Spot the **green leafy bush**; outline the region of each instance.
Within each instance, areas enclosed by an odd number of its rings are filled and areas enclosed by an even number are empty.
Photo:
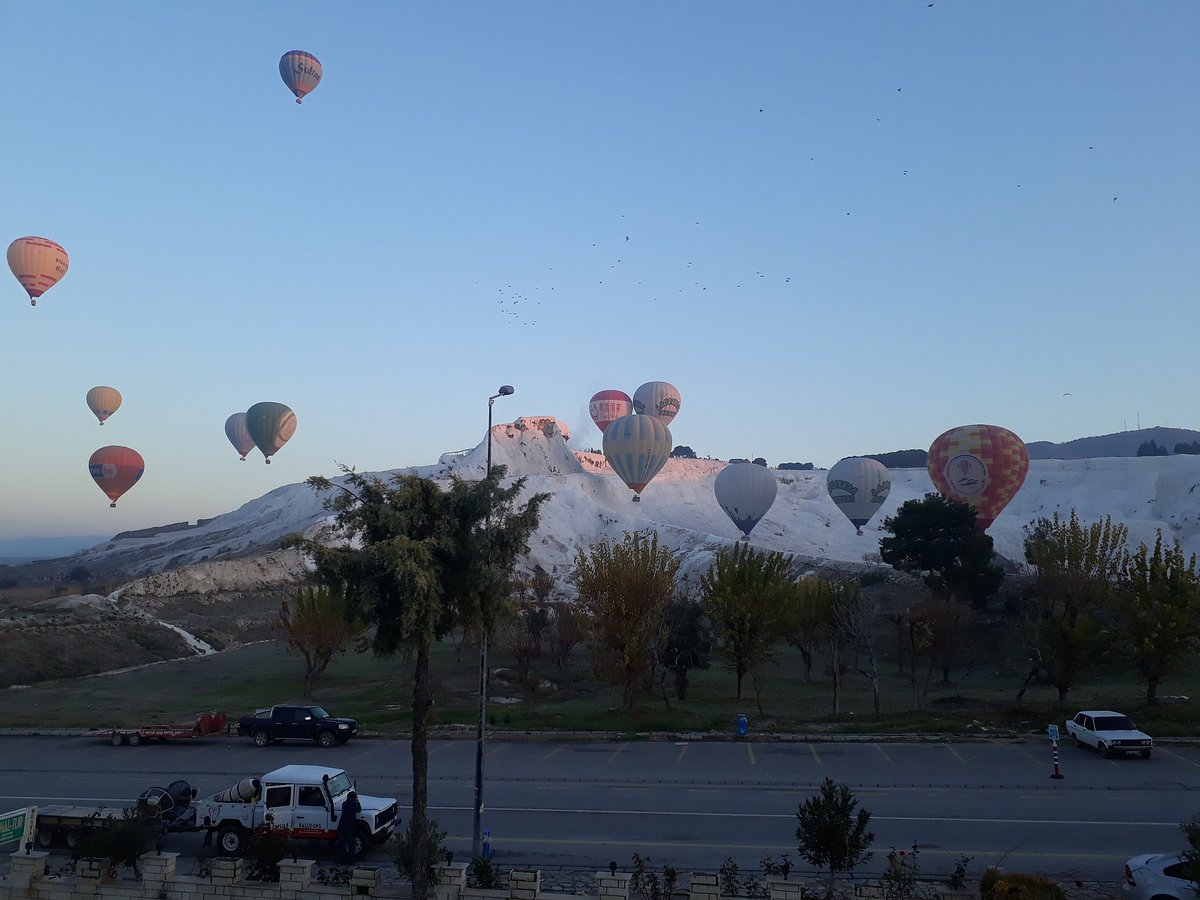
[[[102,817],[99,809],[89,817],[89,824],[82,832],[74,853],[76,858],[97,858],[107,860],[112,868],[121,865],[138,870],[138,859],[153,848],[160,832],[158,821],[141,816],[136,809],[125,809],[121,817]]]

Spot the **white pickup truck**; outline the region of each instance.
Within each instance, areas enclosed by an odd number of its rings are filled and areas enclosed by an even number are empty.
[[[1151,737],[1139,730],[1128,717],[1120,713],[1104,710],[1085,710],[1079,712],[1070,720],[1066,721],[1066,727],[1076,746],[1095,747],[1103,757],[1107,758],[1117,754],[1139,753],[1143,758],[1150,758],[1153,745]]]
[[[234,856],[243,852],[253,832],[269,829],[286,829],[290,838],[335,840],[338,815],[346,796],[355,786],[343,769],[312,765],[288,765],[266,774],[260,779],[247,779],[233,788],[209,798],[193,801],[196,829],[216,832],[219,851]],[[357,829],[356,856],[369,844],[383,844],[392,835],[397,825],[397,801],[393,799],[358,794],[361,809]]]

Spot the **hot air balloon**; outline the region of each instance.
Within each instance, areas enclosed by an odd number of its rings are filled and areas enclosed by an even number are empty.
[[[37,306],[36,299],[65,276],[68,268],[68,257],[66,251],[56,242],[40,237],[26,236],[14,240],[8,247],[7,258],[10,269],[26,290],[33,306]]]
[[[670,426],[680,409],[681,399],[678,389],[666,382],[655,381],[646,383],[637,388],[633,397],[633,412],[638,414],[655,416],[666,425]]]
[[[255,446],[255,441],[250,435],[246,425],[246,413],[240,412],[229,416],[225,423],[225,432],[228,439],[240,456],[241,461],[245,461],[247,455]]]
[[[611,422],[616,419],[633,413],[633,406],[631,398],[621,390],[603,390],[593,395],[589,403],[589,412],[594,422],[603,434]]]
[[[295,95],[297,104],[302,103],[303,98],[318,85],[322,77],[322,66],[315,56],[305,51],[295,50],[285,53],[281,58],[279,64],[280,74],[285,84]]]
[[[935,439],[928,451],[927,468],[934,485],[945,498],[973,505],[977,514],[977,527],[982,531],[987,529],[1021,487],[1027,474],[1029,463],[1028,451],[1021,439],[1011,431],[998,426],[975,424],[950,429]]]
[[[862,528],[882,506],[890,491],[891,483],[888,471],[882,463],[874,459],[858,457],[849,457],[841,460],[830,469],[827,476],[827,488],[831,499],[856,528],[859,536],[863,534]]]
[[[116,389],[106,386],[96,386],[87,391],[86,402],[89,408],[99,420],[100,425],[104,424],[105,420],[118,410],[122,401],[121,393]]]
[[[614,420],[605,431],[603,439],[603,452],[610,466],[634,492],[633,502],[638,502],[642,491],[663,466],[669,457],[672,449],[672,436],[667,426],[653,416],[627,415]]]
[[[295,433],[297,422],[294,412],[284,404],[272,402],[261,402],[253,405],[245,413],[245,423],[246,429],[253,442],[264,455],[266,463],[270,463],[270,457],[280,449]]]
[[[743,540],[748,541],[750,533],[759,521],[764,517],[775,501],[777,493],[777,483],[774,475],[766,467],[750,462],[729,464],[719,472],[714,481],[714,493],[718,503],[743,535]]]
[[[99,449],[92,454],[89,460],[89,472],[100,488],[111,500],[110,506],[115,508],[117,500],[140,479],[144,471],[144,460],[138,452],[127,447],[119,446],[107,446]]]

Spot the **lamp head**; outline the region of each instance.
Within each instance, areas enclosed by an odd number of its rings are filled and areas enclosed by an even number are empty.
[[[515,392],[515,388],[511,385],[501,385],[498,389],[498,395],[501,396],[511,395]]]

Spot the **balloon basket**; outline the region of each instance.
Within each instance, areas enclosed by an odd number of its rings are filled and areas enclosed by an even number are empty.
[[[635,494],[632,499],[633,502],[640,502],[640,496]]]
[[[269,465],[271,462],[272,461],[268,458],[266,458],[265,461],[265,463]]]
[[[110,508],[116,508],[117,505],[115,501],[114,501],[110,503]]]

